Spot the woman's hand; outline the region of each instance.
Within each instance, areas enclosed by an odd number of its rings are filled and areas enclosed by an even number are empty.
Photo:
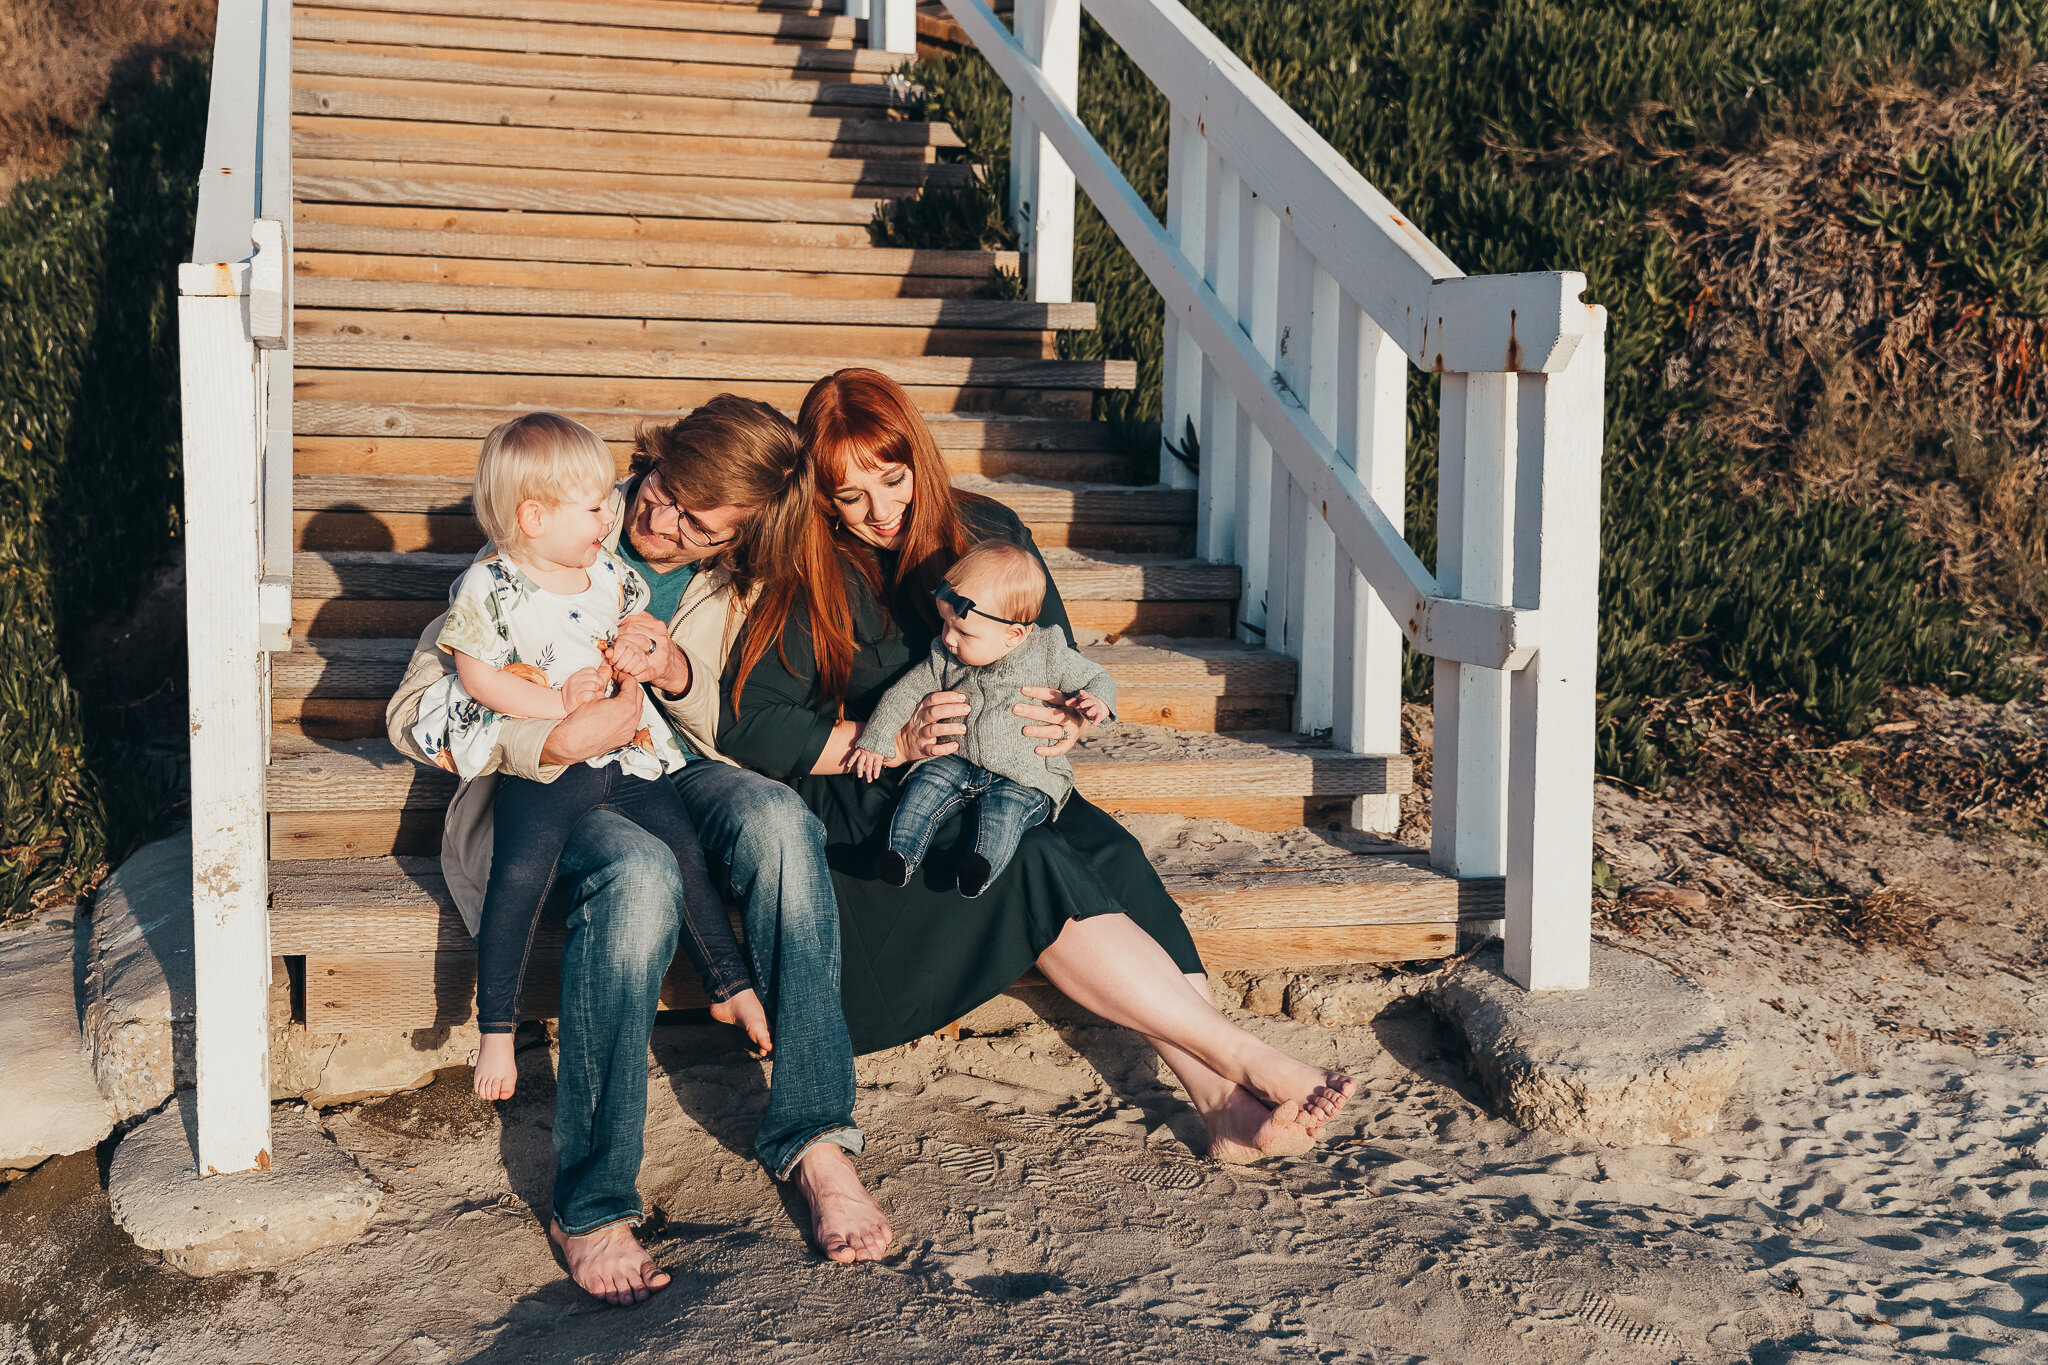
[[[955,753],[960,745],[946,737],[965,734],[964,719],[971,709],[964,695],[956,692],[946,691],[926,695],[899,733],[891,766]]]
[[[1039,756],[1050,757],[1063,755],[1073,748],[1087,727],[1086,716],[1068,701],[1065,693],[1049,687],[1031,686],[1020,689],[1025,696],[1037,699],[1045,704],[1018,703],[1012,707],[1013,714],[1033,723],[1022,726],[1022,733],[1027,737],[1049,741],[1034,749]]]
[[[606,657],[619,677],[630,681],[651,684],[674,697],[687,691],[692,680],[688,659],[675,644],[667,629],[649,614],[640,611],[621,620],[613,644],[606,650]]]

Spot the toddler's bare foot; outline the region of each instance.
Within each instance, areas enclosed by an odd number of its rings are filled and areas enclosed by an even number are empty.
[[[517,1073],[514,1052],[514,1033],[482,1034],[478,1059],[474,1071],[474,1093],[485,1101],[497,1101],[511,1098],[516,1090]]]
[[[764,1055],[772,1052],[773,1045],[764,1008],[756,992],[750,987],[725,1001],[712,1004],[710,1010],[712,1017],[720,1022],[741,1027],[757,1052]]]
[[[1219,1163],[1244,1164],[1274,1156],[1297,1155],[1311,1150],[1315,1140],[1303,1124],[1300,1106],[1292,1100],[1272,1109],[1242,1087],[1234,1087],[1221,1105],[1201,1111],[1209,1137],[1208,1155]]]
[[[833,1262],[875,1261],[886,1254],[894,1235],[888,1219],[861,1182],[852,1161],[844,1149],[835,1144],[821,1141],[813,1143],[797,1165],[796,1181],[811,1209],[814,1235],[819,1249]]]

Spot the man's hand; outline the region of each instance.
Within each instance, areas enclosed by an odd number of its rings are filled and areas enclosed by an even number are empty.
[[[960,746],[946,737],[965,734],[966,728],[961,721],[972,710],[963,693],[944,691],[928,694],[918,706],[899,734],[895,748],[897,762],[909,762],[954,753]]]
[[[551,730],[540,754],[540,761],[545,765],[560,766],[581,762],[624,746],[631,741],[641,726],[642,695],[636,688],[622,690],[618,696],[597,699],[578,707]]]
[[[607,659],[620,678],[652,685],[672,696],[679,696],[688,691],[692,680],[688,658],[676,646],[666,627],[647,613],[641,612],[627,617],[620,623],[613,643],[606,652]]]
[[[575,671],[563,684],[562,695],[565,713],[573,713],[581,707],[606,696],[611,682],[611,669],[607,666],[589,667]]]
[[[872,782],[878,778],[886,765],[883,756],[870,750],[856,748],[851,754],[849,760],[853,771],[864,780]]]
[[[1072,697],[1070,703],[1090,725],[1100,725],[1110,716],[1111,710],[1107,703],[1085,690],[1078,690]]]
[[[1024,736],[1049,741],[1034,749],[1039,756],[1050,757],[1063,755],[1074,747],[1088,722],[1068,702],[1065,693],[1049,687],[1032,686],[1020,689],[1024,695],[1048,703],[1044,706],[1021,702],[1013,706],[1013,714],[1033,723],[1021,727]]]

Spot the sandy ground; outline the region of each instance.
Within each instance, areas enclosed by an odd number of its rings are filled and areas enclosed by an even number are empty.
[[[716,1026],[664,1026],[655,1036],[643,1191],[656,1214],[647,1241],[675,1283],[635,1311],[598,1308],[563,1278],[541,1235],[551,1168],[549,1050],[529,1040],[520,1097],[497,1109],[473,1100],[459,1072],[420,1092],[326,1113],[327,1130],[391,1191],[363,1237],[280,1272],[192,1281],[133,1248],[111,1222],[102,1186],[105,1151],[47,1163],[0,1195],[0,1359],[42,1362],[446,1362],[711,1360],[1596,1362],[2048,1359],[2048,846],[2000,833],[1956,839],[1899,810],[1821,817],[1800,801],[1763,811],[1697,795],[1669,802],[1602,788],[1598,844],[1623,884],[1657,879],[1706,891],[1705,908],[1601,904],[1599,936],[1705,981],[1749,1035],[1755,1052],[1715,1134],[1674,1146],[1618,1150],[1522,1131],[1487,1111],[1455,1039],[1414,997],[1427,978],[1380,972],[1231,982],[1277,1016],[1239,1014],[1266,1038],[1363,1078],[1362,1094],[1314,1155],[1223,1169],[1193,1155],[1199,1129],[1149,1056],[1120,1032],[1042,1018],[955,1042],[930,1039],[862,1062],[858,1117],[871,1136],[863,1167],[901,1235],[889,1261],[851,1269],[823,1263],[798,1231],[797,1208],[746,1154],[764,1073]],[[1763,872],[1795,858],[1835,887],[1917,887],[1941,917],[1903,946],[1858,946],[1835,923],[1841,897],[1795,895]],[[1201,842],[1201,824],[1151,818],[1145,839]],[[1357,1022],[1320,1027],[1340,998]]]

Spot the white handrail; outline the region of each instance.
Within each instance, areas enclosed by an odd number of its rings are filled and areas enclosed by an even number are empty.
[[[184,468],[190,718],[198,1170],[201,1175],[267,1169],[269,1162],[269,946],[265,783],[269,729],[268,651],[289,647],[291,542],[290,205],[290,0],[221,0],[192,261],[179,269],[179,325]]]
[[[947,0],[947,7],[1013,93],[1013,189],[1034,278],[1071,279],[1071,232],[1045,220],[1063,175],[1077,180],[1165,300],[1165,441],[1198,434],[1199,474],[1162,452],[1165,481],[1197,487],[1199,553],[1243,568],[1239,632],[1298,659],[1297,726],[1358,750],[1398,748],[1400,639],[1437,660],[1432,863],[1458,876],[1507,878],[1507,970],[1530,988],[1582,988],[1588,970],[1599,465],[1605,311],[1579,301],[1586,282],[1576,271],[1469,278],[1175,0],[1100,0],[1089,11],[1172,103],[1167,224],[1159,223],[1078,118],[1064,54],[1077,50],[1080,0],[1019,0],[1015,35],[979,0]],[[1406,436],[1404,357],[1417,368],[1443,374],[1441,544],[1434,574],[1408,548],[1400,528]],[[1367,797],[1353,813],[1363,827],[1390,829],[1399,811],[1391,801]]]

